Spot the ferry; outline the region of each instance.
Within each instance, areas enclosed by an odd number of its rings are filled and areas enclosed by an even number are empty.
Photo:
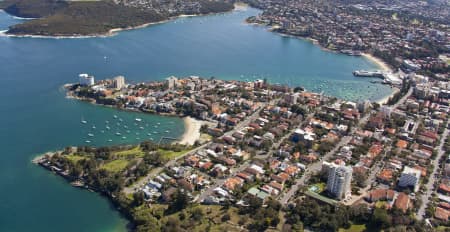
[[[359,77],[371,77],[384,78],[384,76],[383,72],[379,71],[380,70],[374,71],[358,70],[357,70],[353,72],[353,75]]]
[[[135,118],[135,121],[140,122],[143,120],[140,118]]]

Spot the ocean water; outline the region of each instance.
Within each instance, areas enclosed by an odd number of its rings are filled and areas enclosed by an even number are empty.
[[[0,231],[125,231],[127,222],[109,205],[107,200],[94,193],[73,188],[61,178],[32,164],[31,159],[37,154],[71,145],[84,145],[88,139],[90,144],[98,146],[110,144],[133,143],[152,138],[157,141],[162,137],[180,137],[184,130],[183,121],[178,118],[127,112],[105,107],[101,107],[66,98],[62,84],[76,82],[78,73],[89,73],[100,79],[121,75],[131,82],[159,80],[171,75],[179,76],[194,75],[227,79],[252,80],[266,77],[270,82],[305,87],[309,90],[322,91],[326,94],[356,101],[365,99],[378,100],[391,92],[389,87],[370,83],[368,79],[352,77],[351,72],[357,69],[377,69],[376,65],[361,57],[351,57],[324,51],[307,41],[284,37],[269,32],[263,27],[247,25],[244,21],[246,17],[258,14],[259,10],[249,9],[211,16],[184,18],[138,30],[120,32],[117,36],[102,38],[63,39],[24,38],[0,37]],[[8,26],[22,21],[0,11],[0,30],[5,30]],[[142,118],[143,122],[135,126],[135,118]],[[105,129],[108,120],[111,130]],[[87,120],[83,125],[80,120]]]

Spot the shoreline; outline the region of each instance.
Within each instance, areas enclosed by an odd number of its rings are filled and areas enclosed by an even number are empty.
[[[387,103],[391,97],[392,97],[399,92],[400,92],[400,89],[396,87],[394,87],[394,89],[392,93],[384,97],[379,100],[376,101],[376,104],[377,102],[380,106],[383,105],[387,104]]]
[[[366,53],[362,53],[361,56],[374,63],[384,72],[388,72],[393,73],[394,71],[387,63],[383,61],[379,58],[372,55],[373,54]]]
[[[195,14],[189,15],[183,14],[176,16],[170,17],[165,20],[154,22],[145,23],[140,25],[121,28],[111,28],[108,32],[102,33],[95,33],[84,35],[75,34],[71,35],[45,35],[23,34],[7,34],[7,30],[0,30],[0,37],[25,38],[29,38],[52,39],[75,39],[98,38],[104,38],[116,36],[120,32],[145,28],[153,25],[162,24],[181,18],[185,18],[192,17],[213,15],[226,13],[235,11],[236,10],[243,10],[243,4],[235,3],[232,10],[227,11],[214,13],[200,14]],[[3,11],[7,14],[13,17],[17,17],[15,16]]]
[[[180,138],[179,144],[189,145],[193,145],[196,141],[200,139],[201,134],[200,133],[200,129],[203,124],[204,126],[204,122],[193,118],[189,116],[183,118],[185,128],[183,134]]]

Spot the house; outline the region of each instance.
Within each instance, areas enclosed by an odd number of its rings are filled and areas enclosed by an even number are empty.
[[[396,147],[402,149],[406,149],[408,145],[408,142],[404,140],[401,139],[400,138],[396,144]]]
[[[182,178],[177,180],[177,184],[183,189],[188,190],[186,191],[192,192],[194,190],[194,186],[189,182],[186,179]]]
[[[395,191],[394,190],[386,189],[377,189],[369,192],[367,194],[365,198],[366,200],[370,202],[385,201],[392,201],[395,195]]]
[[[243,186],[244,182],[244,180],[239,177],[230,177],[232,178],[228,178],[224,183],[224,188],[231,192],[234,192],[237,188],[241,188]]]
[[[391,185],[393,184],[393,179],[394,173],[392,169],[383,169],[376,177],[377,181],[384,184]]]
[[[224,132],[223,131],[222,129],[218,128],[208,128],[208,134],[209,134],[213,136],[218,137],[222,136]]]
[[[440,220],[447,222],[448,220],[448,218],[450,214],[450,212],[446,209],[440,207],[436,207],[436,208],[435,212],[434,217]]]
[[[402,192],[397,196],[397,197],[394,203],[394,207],[403,211],[404,213],[409,209],[410,205],[410,199],[408,195]]]

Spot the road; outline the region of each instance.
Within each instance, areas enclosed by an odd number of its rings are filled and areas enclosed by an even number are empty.
[[[434,185],[436,181],[438,181],[435,176],[438,172],[440,167],[439,162],[444,154],[445,154],[444,147],[445,141],[449,133],[448,126],[448,124],[447,124],[443,133],[441,137],[440,143],[437,149],[438,153],[436,157],[432,162],[434,168],[433,169],[432,173],[430,174],[430,178],[427,184],[425,185],[426,189],[426,193],[422,195],[422,203],[418,211],[417,215],[417,219],[422,220],[425,216],[425,210],[427,206],[429,203],[429,199],[434,191]]]

